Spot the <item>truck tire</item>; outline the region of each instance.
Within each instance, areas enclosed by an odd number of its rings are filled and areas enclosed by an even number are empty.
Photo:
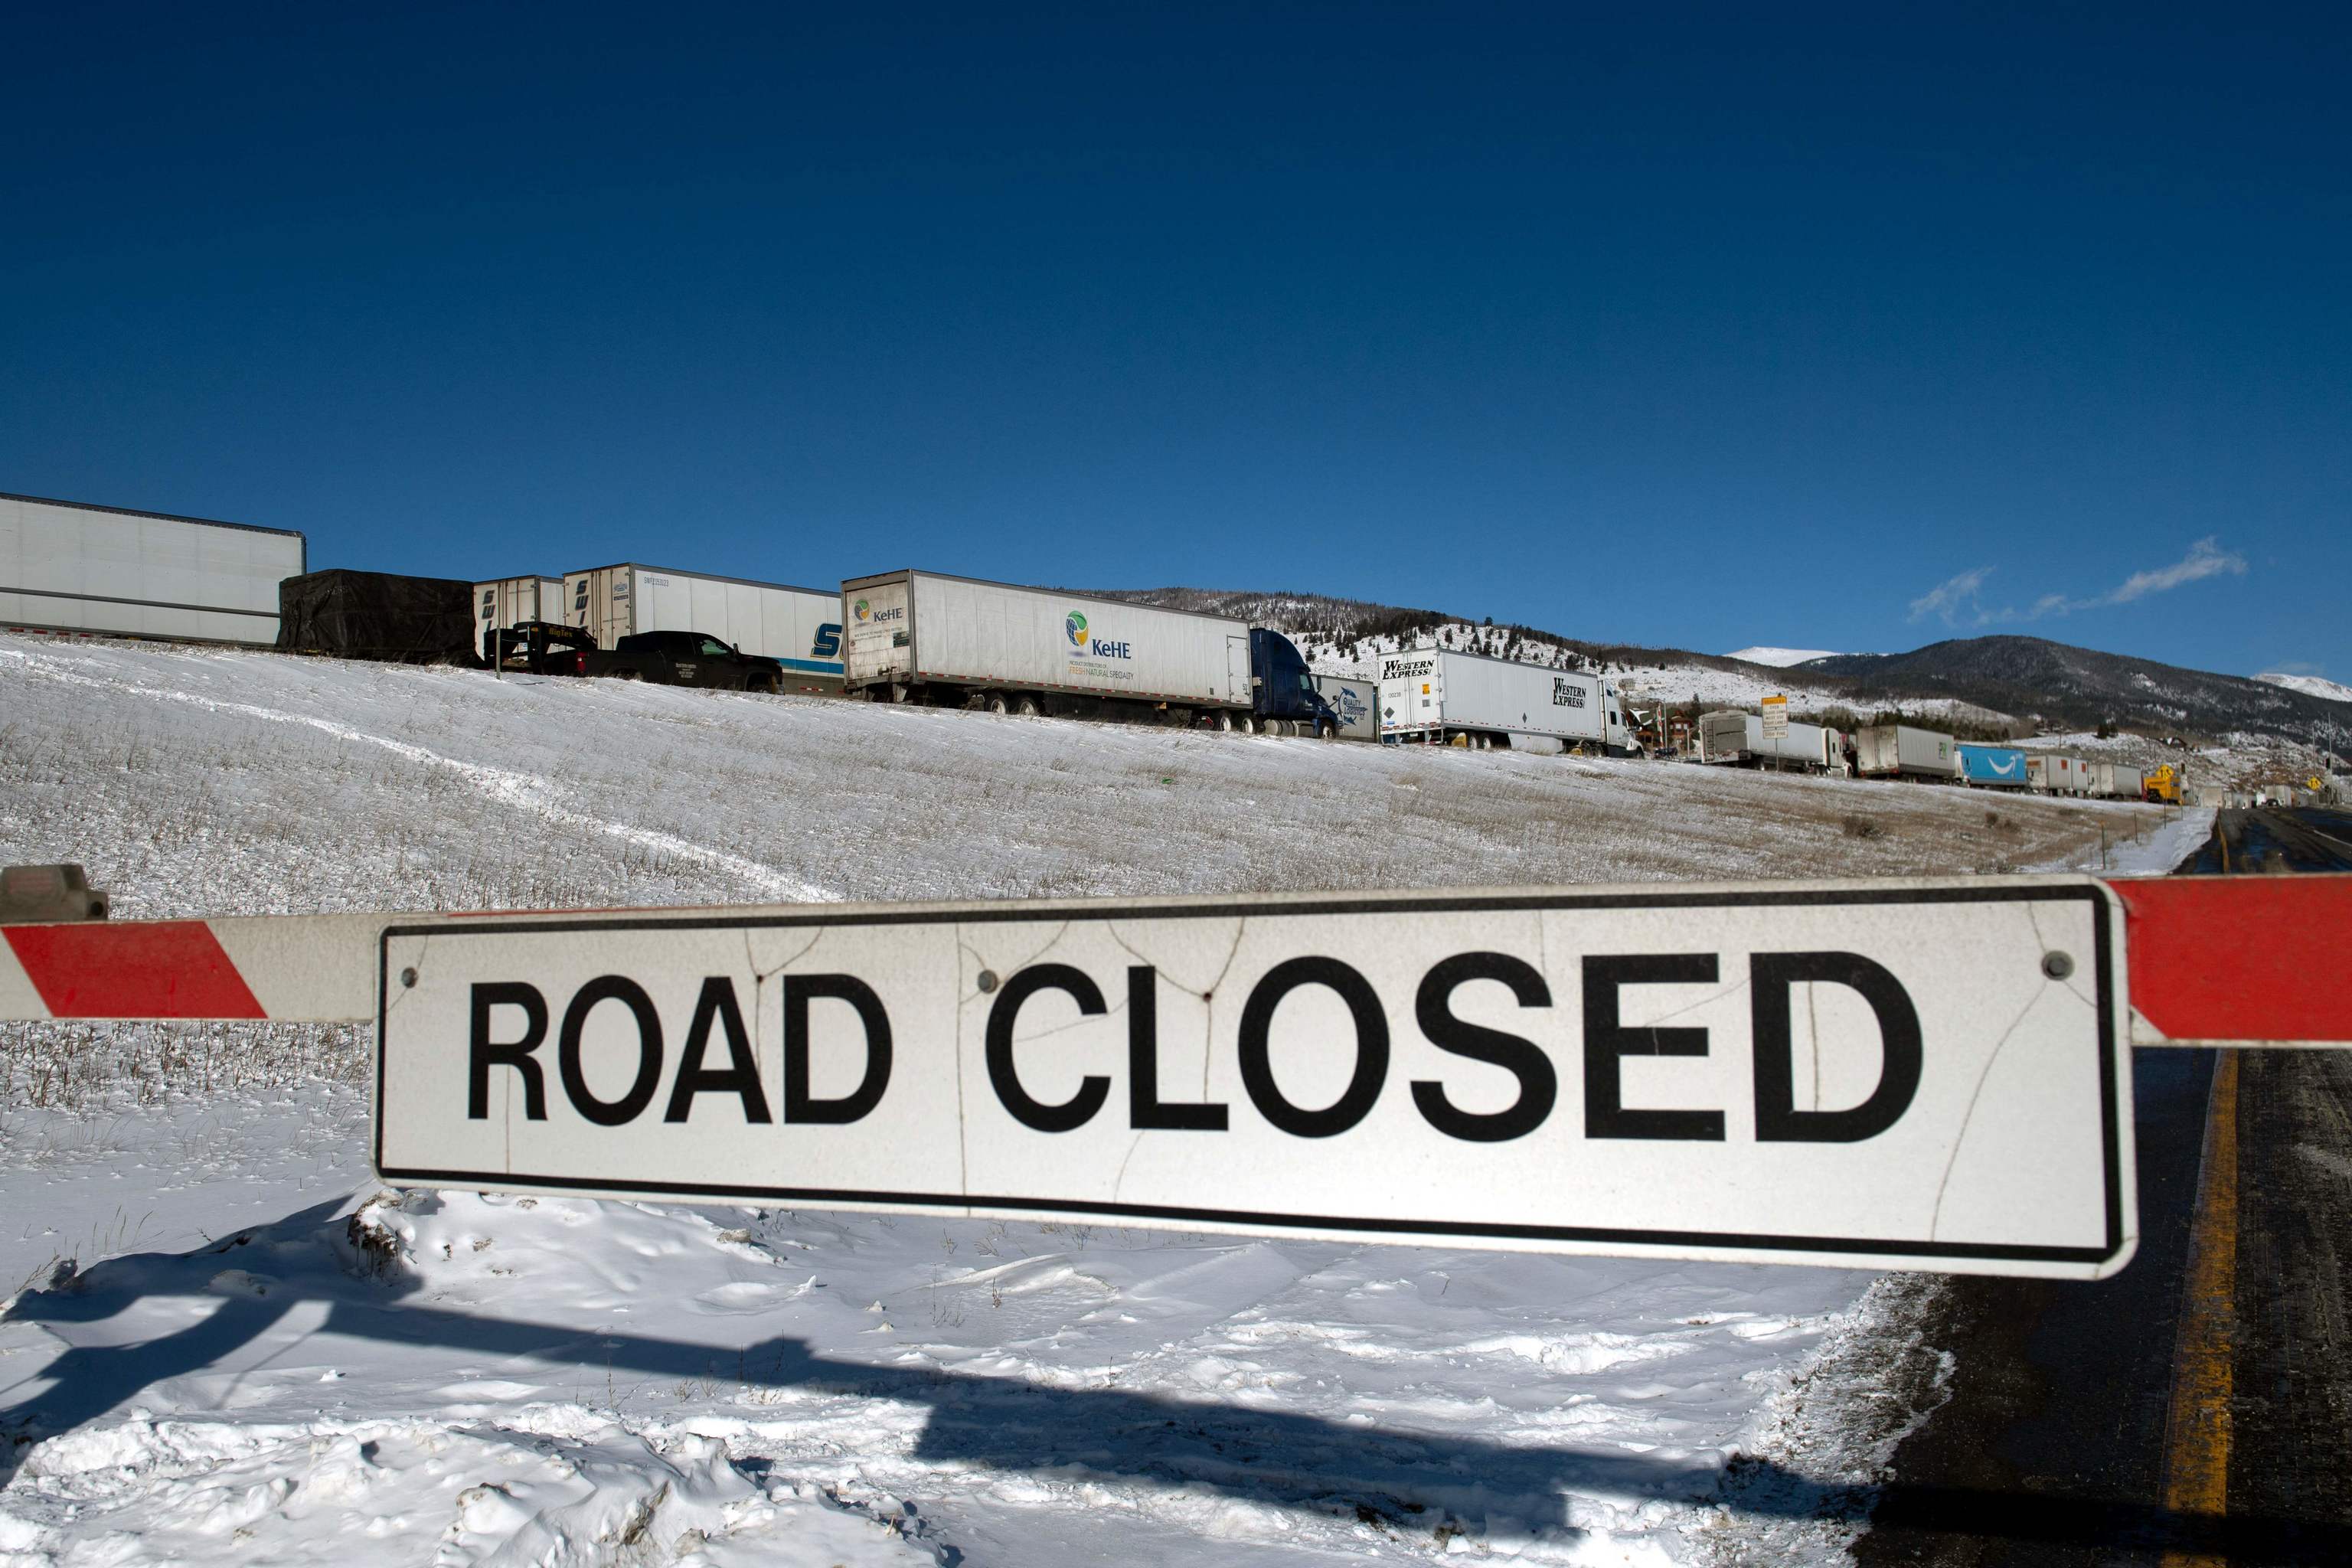
[[[1039,717],[1041,710],[1037,700],[1032,697],[1023,696],[1014,701],[1013,710],[1015,715],[1025,717]]]
[[[1318,739],[1328,741],[1337,739],[1337,726],[1328,720],[1318,721],[1316,735]]]
[[[1009,700],[1001,693],[990,693],[986,699],[984,706],[986,711],[997,715],[1006,715],[1011,710]]]
[[[1230,710],[1219,710],[1211,722],[1219,732],[1231,732],[1235,727],[1234,716]]]

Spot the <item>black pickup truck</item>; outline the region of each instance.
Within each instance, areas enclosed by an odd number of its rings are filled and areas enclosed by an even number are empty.
[[[683,631],[656,631],[620,637],[610,651],[588,649],[576,654],[576,674],[712,689],[774,693],[782,689],[782,666],[774,658],[745,654],[733,646],[708,635]]]

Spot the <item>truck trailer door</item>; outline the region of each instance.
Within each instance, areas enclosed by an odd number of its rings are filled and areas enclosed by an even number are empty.
[[[1246,637],[1229,637],[1227,640],[1228,649],[1228,686],[1225,695],[1231,700],[1250,704],[1255,708],[1247,640]]]

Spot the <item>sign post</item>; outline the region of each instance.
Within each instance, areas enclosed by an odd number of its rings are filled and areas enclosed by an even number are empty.
[[[1782,771],[1782,763],[1788,727],[1788,700],[1785,694],[1775,694],[1763,697],[1760,706],[1761,718],[1760,728],[1761,738],[1772,743],[1775,772]]]

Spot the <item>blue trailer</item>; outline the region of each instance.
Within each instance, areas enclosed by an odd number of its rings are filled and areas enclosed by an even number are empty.
[[[2029,784],[2026,755],[2021,749],[1961,742],[1957,748],[1960,779],[1965,784],[1977,787],[2026,789]]]

